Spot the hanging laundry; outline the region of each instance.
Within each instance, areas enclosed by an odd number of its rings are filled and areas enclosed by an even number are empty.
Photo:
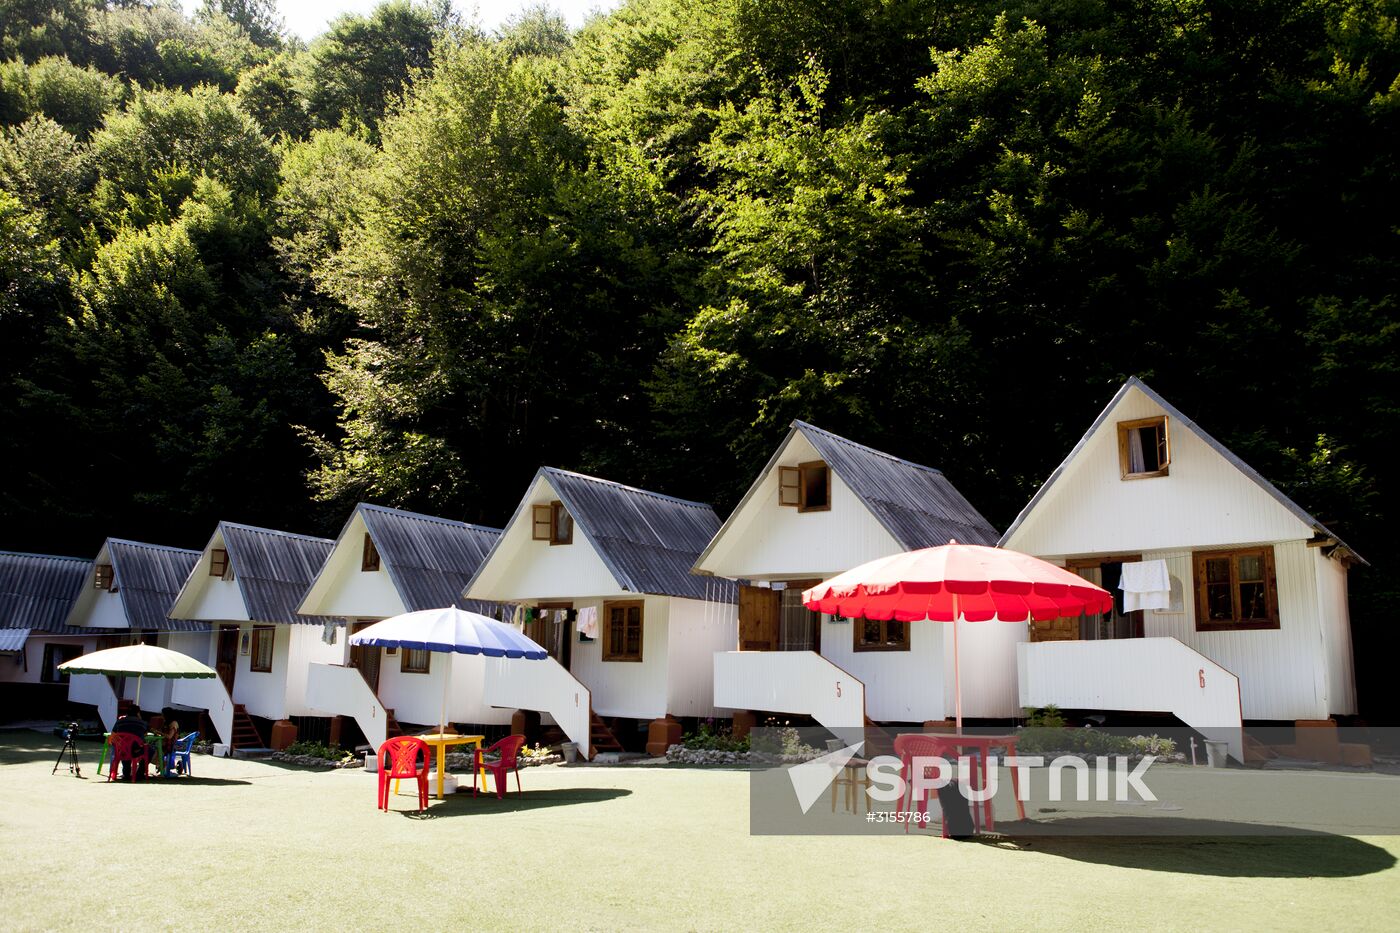
[[[576,630],[583,635],[591,639],[597,639],[597,627],[598,611],[597,607],[591,606],[577,610]]]
[[[1122,563],[1119,587],[1124,592],[1124,612],[1149,609],[1168,609],[1171,602],[1171,584],[1165,560],[1158,559],[1138,562]]]
[[[328,645],[335,645],[337,638],[337,630],[339,627],[339,623],[334,621],[328,621],[324,623],[322,638],[323,642]]]

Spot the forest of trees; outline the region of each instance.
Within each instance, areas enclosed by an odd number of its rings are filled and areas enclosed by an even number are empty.
[[[1358,657],[1388,656],[1398,545],[1382,529],[1400,510],[1392,437],[1400,427],[1400,0],[632,0],[576,32],[543,7],[488,35],[442,2],[386,2],[365,16],[344,15],[309,45],[286,35],[271,0],[210,0],[191,18],[170,0],[0,0],[0,547],[89,555],[107,534],[200,548],[219,518],[332,535],[358,499],[500,526],[541,463],[574,469],[730,508],[795,416],[945,472],[994,524],[1004,529],[1128,375],[1139,375],[1348,540],[1374,565],[1352,574]],[[1361,674],[1372,707],[1385,686]]]

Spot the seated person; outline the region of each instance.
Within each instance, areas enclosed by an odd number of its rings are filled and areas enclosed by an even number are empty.
[[[117,720],[112,729],[112,733],[127,733],[133,735],[141,741],[144,747],[148,726],[146,721],[140,718],[139,711],[134,709]],[[129,770],[131,766],[129,762],[123,762],[121,778],[126,779],[130,777]],[[148,748],[144,753],[148,758],[150,753]]]
[[[179,732],[180,727],[177,720],[172,720],[162,732],[163,740],[163,747],[165,754],[164,770],[169,771],[174,769],[173,755],[176,743],[180,737]]]

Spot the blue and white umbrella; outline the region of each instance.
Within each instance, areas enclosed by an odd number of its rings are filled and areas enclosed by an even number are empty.
[[[541,646],[511,626],[482,615],[453,607],[412,612],[381,620],[350,636],[350,644],[358,646],[423,650],[501,658],[544,660],[549,656]],[[444,671],[440,731],[445,729],[450,669]]]

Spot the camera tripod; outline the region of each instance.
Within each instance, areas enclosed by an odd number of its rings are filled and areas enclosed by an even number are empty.
[[[75,740],[77,735],[76,723],[64,729],[65,742],[50,774],[56,773],[58,767],[63,764],[66,756],[70,773],[80,778],[82,778]]]

